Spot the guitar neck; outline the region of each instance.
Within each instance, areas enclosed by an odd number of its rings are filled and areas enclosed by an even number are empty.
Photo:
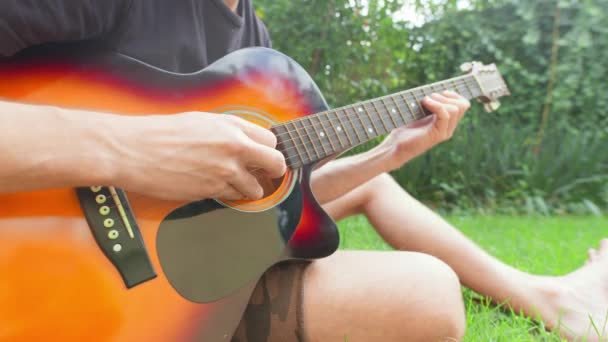
[[[295,169],[307,164],[313,163],[332,155],[363,143],[432,114],[421,103],[424,97],[431,94],[447,90],[451,90],[470,100],[482,96],[482,91],[472,75],[465,75],[443,81],[342,107],[319,113],[273,126],[272,130],[277,137],[277,148],[284,154],[288,167]]]

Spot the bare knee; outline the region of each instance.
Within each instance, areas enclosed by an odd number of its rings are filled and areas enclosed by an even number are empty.
[[[459,341],[464,336],[466,320],[459,279],[455,272],[444,262],[430,255],[417,253],[413,253],[423,271],[418,280],[417,289],[414,293],[408,293],[404,295],[415,297],[405,301],[410,305],[414,305],[416,318],[421,323],[416,326],[422,327],[414,340],[435,341]],[[405,332],[405,337],[411,338],[410,332]],[[411,307],[405,309],[411,312]]]
[[[303,314],[306,333],[312,341],[325,341],[344,340],[345,336],[354,341],[455,341],[461,339],[464,333],[464,310],[458,278],[446,264],[435,258],[426,254],[407,252],[358,252],[343,251],[312,264],[306,269]]]
[[[394,179],[390,175],[386,173],[382,173],[368,181],[362,185],[365,198],[363,202],[364,206],[371,203],[374,200],[382,196],[386,196],[386,194],[397,189],[400,191],[404,191]]]
[[[380,190],[388,188],[391,188],[396,186],[399,187],[398,183],[387,173],[383,173],[379,175],[366,182],[365,185],[369,187],[370,191]]]

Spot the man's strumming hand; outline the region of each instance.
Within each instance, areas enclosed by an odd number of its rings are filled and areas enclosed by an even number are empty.
[[[286,167],[283,155],[275,149],[276,137],[268,130],[234,116],[205,113],[200,112],[126,119],[144,128],[135,128],[132,135],[124,138],[126,142],[119,147],[120,163],[127,164],[117,176],[118,185],[128,190],[156,197],[173,200],[197,200],[207,198],[238,199],[259,199],[263,194],[262,188],[252,173],[262,171],[272,178],[278,178],[285,173]]]

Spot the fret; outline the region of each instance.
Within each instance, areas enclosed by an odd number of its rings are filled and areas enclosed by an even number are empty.
[[[419,102],[420,108],[419,106],[422,116],[423,117],[432,114],[423,104],[421,99]],[[428,94],[422,90],[421,90],[423,95],[423,99],[430,96],[430,94]],[[425,87],[421,88],[424,89],[424,88]]]
[[[363,109],[359,106],[357,106],[357,110],[356,114],[357,117],[361,123],[361,125],[360,130],[364,130],[363,131],[367,137],[365,140],[361,140],[363,141],[361,142],[366,141],[373,137],[366,127],[366,125],[362,118]]]
[[[383,114],[377,107],[375,103],[377,101],[370,101],[370,103],[372,107],[376,114],[376,117],[370,117],[371,122],[372,120],[372,124],[374,123],[378,123],[382,125],[382,127],[378,128],[374,125],[376,131],[376,135],[380,135],[389,131],[390,131],[388,128],[385,124],[383,118]],[[384,131],[381,131],[382,128],[384,128]]]
[[[472,83],[474,87],[473,89],[474,93],[472,94],[470,99],[473,99],[479,97],[480,94],[482,94],[481,88],[475,79],[471,77],[468,78],[472,80]]]
[[[417,88],[419,95],[423,98],[431,95],[430,94],[428,91],[428,86],[422,86],[418,88]]]
[[[315,158],[320,159],[322,156],[319,152],[316,147],[316,144],[313,143],[312,138],[313,137],[310,133],[309,128],[308,130],[309,125],[304,124],[304,119],[308,119],[308,117],[306,117],[299,120],[298,120],[308,138],[308,143],[306,147],[308,149],[308,145],[312,145],[313,149],[315,153]]]
[[[417,104],[417,108],[419,112],[421,112],[422,115],[421,118],[425,116],[424,109],[422,108],[424,108],[421,102],[422,101],[418,99],[418,95],[417,97],[415,92],[416,90],[415,88],[412,92],[412,96],[414,97],[415,101]],[[416,119],[419,119],[417,115],[416,114]],[[423,93],[422,93],[423,95],[425,94]]]
[[[468,82],[465,78],[464,80],[464,84],[469,93],[467,97],[466,95],[467,98],[471,98],[473,97],[473,93],[470,88],[468,84]]]
[[[295,139],[293,140],[294,144],[294,146],[298,146],[302,148],[308,158],[308,161],[312,161],[314,159],[309,151],[300,131],[297,127],[296,122],[297,121],[290,121],[285,124],[288,131],[289,133],[290,131],[289,126],[287,125],[291,125],[293,128],[294,136],[298,136],[296,137],[300,140],[300,144]],[[307,159],[303,158],[303,162]]]
[[[398,124],[397,120],[395,120],[392,114],[397,114],[398,106],[397,107],[395,103],[392,95],[388,97],[393,101],[394,107],[389,109],[389,107],[384,100],[385,99],[381,99],[381,101],[389,113],[389,117],[393,125],[393,128],[396,128],[400,126],[400,124]]]
[[[318,115],[314,115],[308,117],[312,125],[312,129],[314,130],[313,135],[314,138],[312,139],[313,143],[318,142],[325,156],[329,156],[330,147],[325,143],[327,140],[327,131],[326,133],[321,124],[321,117]]]
[[[383,107],[386,113],[386,115],[382,115],[380,116],[382,123],[385,128],[385,133],[390,131],[396,127],[391,117],[391,109],[388,108],[385,103],[382,97],[380,98],[379,98],[377,102],[379,102]],[[387,121],[388,119],[388,123],[387,125]]]
[[[424,116],[419,116],[419,114],[423,114],[421,110],[421,104],[414,92],[411,93],[412,98],[412,102],[414,110],[414,112],[416,120],[420,119],[420,118]]]
[[[304,163],[305,159],[304,155],[300,152],[300,147],[291,131],[287,125],[288,124],[292,122],[287,122],[284,126],[286,132],[289,139],[294,147],[295,150],[301,162]]]
[[[320,126],[317,133],[317,137],[321,143],[323,151],[324,151],[325,155],[330,155],[334,150],[333,146],[330,140],[331,132],[326,129],[326,125],[324,123],[325,119],[322,116],[323,113],[318,113],[320,114],[315,115],[316,119],[316,125]]]
[[[325,156],[329,155],[328,151],[325,147],[324,141],[325,143],[326,139],[326,133],[323,129],[319,129],[315,123],[315,121],[320,125],[321,125],[319,116],[318,115],[315,115],[311,116],[306,117],[311,124],[311,125],[313,132],[314,135],[311,137],[316,137],[317,140],[311,139],[313,144],[313,145],[317,142],[318,142]]]
[[[336,127],[336,126],[333,122],[333,120],[329,119],[329,122],[332,128],[335,133],[335,137],[336,135],[340,146],[340,151],[345,146],[342,140],[341,135],[342,130],[343,130],[341,122],[337,113],[333,112],[332,113],[336,118],[340,124],[340,125]],[[337,128],[339,127],[340,129],[338,130]]]
[[[344,124],[342,120],[341,115],[338,115],[340,114],[336,112],[336,117],[337,117],[341,128],[342,126],[343,130],[346,134],[347,139],[350,145],[348,146],[355,146],[355,144],[351,138],[349,133],[348,132],[348,128]]]
[[[403,92],[399,94],[400,95],[408,108],[408,113],[409,111],[410,115],[412,118],[411,122],[417,121],[416,120],[415,111],[413,110],[411,104],[410,106],[410,102],[409,98],[406,97],[407,93]]]
[[[364,141],[359,134],[357,127],[355,125],[353,120],[349,114],[348,116],[348,112],[346,112],[347,116],[347,118],[351,124],[351,126],[357,137],[358,141],[358,143],[362,143]],[[354,114],[357,115],[356,111]]]
[[[465,97],[467,96],[466,92],[467,92],[465,85],[464,86],[463,82],[459,82],[457,86],[458,88],[458,92],[461,96]]]
[[[324,122],[331,121],[331,120],[328,115],[328,112],[325,112],[325,120],[321,117],[321,113],[319,116],[319,120],[323,129],[324,130],[326,134],[326,138],[328,141],[331,148],[331,154],[338,150],[334,145],[332,141],[332,139],[336,134],[335,130],[331,130],[333,131],[331,133],[327,128]]]
[[[458,90],[458,85],[456,81],[456,79],[452,79],[450,80],[454,88],[454,90],[453,91],[458,93],[460,94]]]
[[[447,88],[445,83],[444,81],[440,81],[442,82],[435,83],[436,89],[439,89],[434,92],[438,93],[441,93],[448,89]]]
[[[290,159],[292,155],[290,154],[291,150],[287,143],[289,142],[289,138],[284,141],[284,134],[281,130],[285,127],[279,126],[273,126],[271,127],[271,131],[275,136],[277,141],[276,145],[276,149],[282,153],[284,157],[287,164],[290,164]]]
[[[380,134],[380,129],[376,125],[375,118],[371,115],[366,106],[366,104],[369,104],[369,102],[364,102],[360,104],[363,108],[365,115],[367,115],[363,118],[368,120],[366,121],[369,121],[369,125],[364,125],[368,132],[373,136],[369,137],[372,138]],[[373,131],[369,131],[370,126],[371,127]],[[372,110],[376,111],[375,108]]]

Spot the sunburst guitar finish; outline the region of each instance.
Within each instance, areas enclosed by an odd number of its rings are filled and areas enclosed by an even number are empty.
[[[0,341],[229,341],[259,277],[273,264],[287,260],[328,256],[338,247],[338,236],[335,224],[323,211],[312,194],[309,181],[313,163],[288,172],[261,201],[205,200],[193,203],[168,202],[126,193],[157,277],[128,289],[114,266],[102,252],[85,219],[75,189],[58,189],[0,195]],[[186,112],[210,112],[219,115],[235,115],[265,127],[326,110],[327,106],[319,90],[305,71],[288,57],[269,49],[254,48],[236,51],[196,74],[179,74],[167,72],[120,54],[31,57],[0,63],[0,100],[108,112],[126,115],[172,114]],[[108,198],[110,210],[119,210],[115,202]]]

